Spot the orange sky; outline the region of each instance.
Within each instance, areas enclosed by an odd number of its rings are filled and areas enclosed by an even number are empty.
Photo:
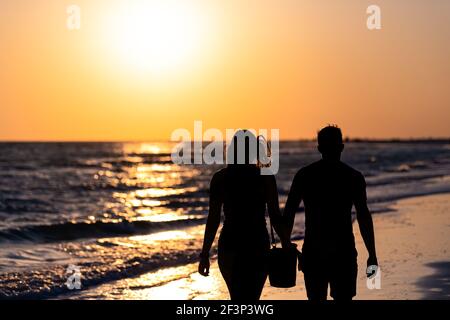
[[[39,0],[17,0],[0,2],[0,140],[168,140],[172,131],[178,128],[193,129],[193,120],[203,120],[205,128],[279,128],[282,139],[312,138],[320,127],[329,123],[339,124],[347,136],[372,138],[450,136],[450,0],[408,1],[337,1],[255,0],[251,1],[233,0],[214,1],[200,0],[171,1],[162,22],[161,32],[140,29],[141,46],[150,37],[161,35],[168,40],[168,51],[144,61],[137,59],[135,43],[130,44],[127,26],[122,29],[112,23],[117,16],[132,22],[135,17],[126,17],[126,1],[110,0]],[[370,31],[366,28],[366,7],[374,3],[381,7],[382,30]],[[66,26],[66,6],[77,3],[81,9],[81,29],[69,31]],[[163,64],[171,48],[176,48],[178,65],[154,71]],[[149,19],[152,27],[159,29],[160,16]],[[184,54],[184,46],[192,46],[192,52]],[[186,23],[179,32],[179,23]]]

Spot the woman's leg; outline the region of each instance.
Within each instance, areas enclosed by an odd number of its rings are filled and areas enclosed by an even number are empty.
[[[233,267],[235,259],[235,254],[231,251],[225,249],[222,243],[221,239],[219,239],[218,254],[218,261],[219,269],[224,279],[228,289],[230,295],[230,299],[234,301],[234,296],[235,296],[233,288],[233,271],[234,267]]]
[[[231,300],[238,301],[257,301],[260,297],[268,274],[266,257],[261,255],[250,254],[231,252],[226,252],[219,249],[219,268],[226,283],[229,291]]]
[[[253,254],[248,255],[239,259],[240,263],[239,270],[241,270],[240,282],[242,290],[240,296],[242,300],[255,301],[259,300],[266,281],[268,276],[267,259],[267,254],[264,252],[253,252]]]

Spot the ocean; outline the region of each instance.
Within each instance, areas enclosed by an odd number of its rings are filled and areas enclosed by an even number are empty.
[[[204,227],[208,210],[208,188],[212,174],[221,166],[213,165],[174,165],[169,154],[174,144],[168,143],[0,143],[0,298],[72,298],[83,297],[82,293],[112,283],[148,274],[146,286],[157,287],[172,281],[182,279],[194,271],[182,269],[197,261],[201,249]],[[369,206],[374,215],[391,211],[390,205],[397,199],[428,194],[450,192],[450,141],[361,141],[346,143],[342,160],[362,172],[366,177]],[[314,142],[300,141],[284,141],[279,144],[280,170],[276,176],[281,203],[283,207],[293,177],[300,167],[320,158]],[[69,274],[67,269],[71,264],[81,269],[81,290],[70,290],[67,285]],[[299,209],[292,239],[303,239],[303,211]],[[102,298],[115,298],[105,294]]]

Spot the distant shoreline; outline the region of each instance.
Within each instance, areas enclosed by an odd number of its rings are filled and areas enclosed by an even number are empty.
[[[60,143],[69,144],[93,144],[106,143],[104,144],[113,143],[177,143],[177,141],[145,140],[128,141],[126,140],[97,140],[99,141],[93,140],[60,140],[13,140],[0,140],[0,144],[62,144]],[[389,138],[385,139],[359,138],[346,138],[344,139],[346,143],[413,143],[450,143],[450,137],[448,138]],[[283,143],[308,142],[315,142],[315,139],[286,139],[284,140],[279,141]],[[211,141],[202,141],[206,143]]]

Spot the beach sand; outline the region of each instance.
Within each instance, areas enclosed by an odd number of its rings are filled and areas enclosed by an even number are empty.
[[[376,238],[377,253],[381,270],[381,289],[367,289],[365,271],[368,254],[366,250],[356,221],[354,225],[354,230],[358,255],[358,282],[356,299],[370,300],[375,299],[401,300],[406,299],[450,299],[450,194],[441,194],[404,199],[392,204],[393,211],[373,215]],[[306,298],[303,274],[299,272],[297,278],[297,286],[289,289],[281,289],[272,287],[267,283],[262,295],[262,299],[271,299],[302,300]],[[225,296],[222,292],[216,298],[227,299],[228,295],[225,289]],[[216,277],[217,269],[212,272]],[[301,241],[297,242],[301,246]]]
[[[377,253],[381,270],[381,289],[368,289],[366,283],[365,270],[368,255],[356,222],[354,226],[355,237],[358,253],[358,282],[356,299],[370,300],[375,299],[401,300],[406,299],[450,299],[450,194],[443,194],[405,199],[393,204],[391,208],[396,211],[373,215],[374,225],[376,237]],[[298,273],[297,287],[287,290],[283,290],[267,286],[263,293],[263,299],[306,299],[306,293],[302,274]]]
[[[400,200],[391,204],[392,211],[373,215],[376,238],[377,251],[381,272],[381,289],[367,289],[365,276],[367,253],[356,222],[354,224],[354,229],[358,254],[359,273],[356,299],[370,300],[375,299],[450,299],[450,194],[440,194]],[[209,277],[202,277],[196,272],[197,264],[164,269],[135,278],[126,279],[110,283],[85,291],[80,291],[79,299],[181,299],[228,299],[228,292],[218,269],[217,260],[213,260]],[[271,299],[302,300],[306,299],[303,274],[299,271],[296,286],[288,289],[272,288],[267,280],[262,296],[263,300]],[[163,277],[167,274],[171,275],[165,284],[158,286],[150,285],[156,277]],[[300,240],[297,245],[302,246]]]

